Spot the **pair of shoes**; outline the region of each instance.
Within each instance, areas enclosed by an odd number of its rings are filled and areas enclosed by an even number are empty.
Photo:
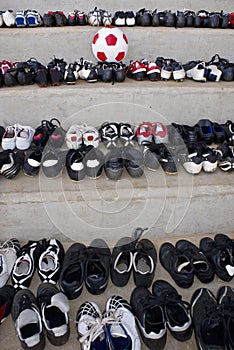
[[[209,237],[202,238],[200,242],[200,249],[206,257],[212,266],[217,276],[222,280],[227,282],[232,280],[234,273],[234,241],[225,234],[220,233],[215,235],[214,240]]]
[[[206,173],[210,173],[214,172],[217,168],[218,163],[217,158],[216,151],[213,149],[205,145],[195,144],[188,144],[186,148],[186,153],[184,154],[179,153],[179,161],[183,166],[188,173],[193,174],[199,174],[202,170],[206,172]]]
[[[110,12],[105,10],[99,9],[96,6],[91,12],[90,10],[87,16],[88,23],[92,26],[102,26],[100,25],[107,26],[111,26],[112,24],[112,16]]]
[[[155,272],[157,261],[157,253],[155,248],[152,242],[148,239],[144,238],[140,239],[143,233],[147,229],[137,228],[133,233],[133,237],[124,237],[119,240],[114,247],[112,252],[111,265],[111,279],[114,284],[119,287],[126,286],[133,270],[134,283],[139,287],[144,287],[148,288],[151,284],[153,280]]]
[[[146,287],[138,287],[133,290],[130,301],[133,311],[136,317],[137,325],[140,331],[143,342],[150,349],[164,349],[167,338],[167,328],[175,339],[181,341],[185,341],[191,338],[193,329],[192,320],[189,309],[189,303],[185,302],[174,287],[164,280],[156,280],[152,286],[152,294]]]
[[[42,282],[49,282],[55,285],[59,278],[64,256],[64,249],[60,241],[54,239],[46,240],[44,239],[41,243],[38,241],[30,241],[26,244],[18,251],[16,260],[13,268],[11,273],[12,283],[15,289],[24,289],[29,288],[36,269],[38,270],[38,274]]]
[[[58,346],[65,344],[68,341],[70,333],[69,320],[69,304],[66,296],[58,290],[56,286],[49,283],[43,283],[38,288],[37,293],[37,297],[28,289],[21,290],[16,293],[14,297],[11,312],[17,335],[21,344],[24,349],[38,349],[43,350],[45,347],[45,338],[43,328],[45,329],[47,337],[51,344]]]
[[[13,179],[19,173],[24,161],[24,157],[25,157],[24,151],[20,150],[13,150],[15,151],[10,150],[6,150],[0,153],[0,174],[4,176],[5,178],[9,179]]]
[[[157,57],[155,63],[160,67],[161,71],[161,80],[167,80],[171,79],[172,76],[174,80],[180,82],[184,80],[186,74],[183,66],[181,63],[176,61],[177,60],[161,57]]]
[[[158,65],[154,62],[146,60],[147,59],[141,59],[143,60],[130,61],[129,65],[126,69],[126,75],[130,78],[132,78],[138,81],[139,81],[143,80],[147,78],[151,81],[156,81],[160,79],[160,69]]]
[[[5,129],[5,133],[3,134],[2,141],[2,146],[3,150],[13,150],[16,148],[20,150],[27,150],[30,146],[32,142],[35,131],[31,126],[23,126],[19,124],[16,124],[12,126],[7,126]]]
[[[77,25],[86,25],[87,23],[87,17],[84,11],[75,10],[70,12],[69,11],[68,18],[68,25],[72,26]]]
[[[105,156],[104,166],[107,177],[112,180],[117,180],[121,178],[125,166],[128,173],[131,177],[139,177],[143,175],[144,171],[144,165],[143,156],[142,152],[136,149],[131,146],[127,147],[118,148],[116,147],[111,149]]]
[[[96,148],[91,145],[82,144],[79,148],[75,149],[71,149],[67,152],[66,159],[66,165],[67,173],[69,177],[72,181],[79,181],[84,179],[86,175],[91,178],[97,179],[101,176],[103,168],[104,162],[104,155],[102,151]]]
[[[215,152],[217,156],[218,160],[218,166],[222,171],[227,172],[232,172],[234,169],[234,154],[233,141],[230,145],[230,143],[226,141],[216,149]]]
[[[10,285],[5,285],[2,287],[0,287],[0,326],[9,315],[11,313],[12,303],[16,292],[14,288]]]
[[[117,63],[99,62],[97,67],[98,75],[98,79],[99,79],[104,82],[112,82],[112,86],[115,82],[122,82],[124,81],[126,76],[125,72],[125,68],[124,64],[120,63]]]
[[[156,9],[153,11],[143,8],[136,12],[136,25],[143,26],[159,26],[160,18],[159,19],[159,14]]]
[[[87,301],[79,307],[76,318],[77,324],[77,331],[82,350],[89,349],[95,349],[99,348],[105,350],[114,349],[112,350],[124,349],[128,350],[132,349],[139,350],[141,349],[141,345],[138,333],[136,327],[135,319],[131,307],[127,301],[120,296],[115,295],[107,299],[105,311],[103,315],[99,307],[96,303]]]
[[[0,288],[4,287],[6,284],[10,276],[16,260],[18,251],[20,250],[20,242],[15,238],[11,238],[3,243],[0,247]],[[0,319],[1,321],[1,317],[0,315]]]
[[[165,173],[170,175],[175,174],[177,174],[177,169],[179,165],[177,159],[177,155],[173,154],[172,150],[163,143],[156,144],[149,141],[143,141],[142,143],[144,155],[144,163],[146,167],[150,170],[155,171],[159,168],[160,164]]]
[[[135,20],[135,16],[133,11],[116,11],[112,19],[112,24],[115,26],[134,26],[136,21]]]
[[[101,139],[101,140],[107,148],[116,147],[117,147],[118,143],[118,139],[120,141],[123,146],[133,145],[135,135],[132,126],[128,123],[123,123],[125,122],[120,123],[114,122],[106,122],[101,125],[99,131]]]
[[[221,79],[222,73],[220,66],[218,66],[211,61],[207,63],[203,61],[191,61],[183,65],[187,78],[189,78],[199,82],[214,81],[218,82]]]
[[[35,81],[38,85],[40,87],[47,87],[48,85],[49,80],[47,67],[42,64],[35,58],[30,58],[26,63],[33,75]]]
[[[80,58],[79,62],[78,60],[79,67],[80,65],[79,74],[79,78],[88,82],[91,83],[97,82],[98,78],[98,76],[97,65],[92,62],[93,61],[85,60],[84,58]]]
[[[233,349],[234,345],[234,339],[232,330],[233,318],[234,289],[230,286],[222,286],[218,291],[216,298],[212,291],[206,288],[200,288],[195,291],[191,299],[191,311],[193,319],[195,336],[197,346],[201,349]]]
[[[27,10],[25,11],[17,11],[15,17],[15,23],[16,27],[27,27],[25,26],[32,27],[37,27],[42,25],[43,23],[42,17],[41,16],[37,11],[33,10]]]
[[[44,14],[43,17],[43,23],[45,27],[58,26],[60,27],[63,26],[67,25],[68,20],[67,19],[67,18],[63,12],[64,11],[58,11],[52,12],[54,11],[49,11],[49,12]]]
[[[42,120],[40,126],[36,127],[33,139],[33,143],[35,146],[39,146],[43,148],[47,145],[47,142],[51,147],[55,148],[59,148],[63,145],[65,137],[66,132],[62,127],[60,122],[57,118],[53,118],[49,120]]]
[[[100,138],[100,136],[98,130],[94,127],[86,125],[88,124],[82,123],[84,124],[76,125],[72,125],[68,130],[66,134],[66,143],[68,148],[71,149],[77,149],[81,146],[83,145],[90,146],[90,145],[96,148],[99,146]]]
[[[109,248],[105,241],[101,239],[94,239],[88,247],[81,243],[75,243],[71,245],[66,252],[60,276],[59,282],[61,290],[66,294],[69,300],[77,298],[82,293],[84,282],[88,291],[92,294],[97,295],[103,293],[107,287],[109,278],[111,253]]]
[[[189,288],[193,283],[195,275],[202,283],[208,283],[212,281],[214,277],[214,271],[212,266],[208,259],[200,249],[194,244],[186,240],[178,240],[175,246],[168,242],[163,243],[160,248],[159,257],[161,264],[169,273],[177,285],[182,288]]]
[[[156,144],[167,143],[168,141],[168,131],[166,125],[161,122],[142,122],[136,127],[135,132],[136,137],[139,145],[141,145],[144,141],[150,142],[154,141]]]

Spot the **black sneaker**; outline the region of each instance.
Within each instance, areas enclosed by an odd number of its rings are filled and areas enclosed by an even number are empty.
[[[198,349],[206,349],[208,350],[213,349],[226,350],[225,342],[226,344],[226,332],[225,321],[222,315],[216,299],[212,292],[206,288],[198,288],[192,296],[191,301],[191,312],[193,319],[194,329],[196,341]]]
[[[72,63],[71,63],[66,66],[64,76],[64,80],[66,84],[72,84],[72,85],[76,83],[79,77],[79,73],[80,65],[76,62]]]
[[[233,323],[233,308],[232,306],[234,302],[234,289],[230,286],[223,286],[218,290],[217,299],[218,303],[222,309],[226,324],[226,340],[227,344],[226,344],[228,349],[233,349],[234,347]]]
[[[111,267],[110,271],[111,279],[114,284],[119,287],[121,287],[125,286],[128,282],[130,278],[132,269],[133,259],[133,252],[132,254],[133,246],[133,239],[130,237],[123,237],[117,242],[112,251],[111,262]]]
[[[50,137],[56,129],[56,128],[60,126],[60,122],[55,118],[54,118],[49,121],[50,120],[42,120],[40,125],[35,129],[35,131],[33,139],[33,144],[36,146],[45,147]],[[53,123],[53,121],[56,121],[56,124]]]
[[[141,334],[142,339],[145,345],[150,349],[164,349],[165,345],[166,345],[167,335],[166,321],[164,312],[163,307],[158,303],[158,299],[151,294],[147,288],[143,287],[138,287],[133,290],[131,297],[130,302],[134,315],[135,315],[137,324]]]
[[[107,122],[106,122],[102,124],[99,130],[100,136],[101,136],[101,140],[107,148],[110,148],[112,146],[117,146],[117,143],[119,135],[119,124],[114,122],[109,123]]]
[[[214,136],[213,130],[213,126],[211,121],[207,119],[202,119],[198,121],[198,123],[194,126],[197,128],[198,134],[198,140],[204,142],[209,145],[210,144],[213,142]]]
[[[178,164],[175,160],[172,154],[166,146],[165,144],[161,144],[160,149],[160,154],[161,156],[159,160],[162,168],[166,174],[173,175],[173,174],[177,174],[177,170]]]
[[[225,141],[226,137],[225,131],[224,127],[220,124],[216,122],[213,122],[213,127],[214,139],[214,143],[218,144],[222,144]]]
[[[106,175],[109,179],[114,180],[118,180],[121,178],[124,168],[124,162],[121,150],[117,148],[113,148],[106,154],[105,158],[105,162],[104,167]]]
[[[221,280],[225,281],[229,281],[233,278],[234,272],[234,253],[233,255],[234,250],[233,248],[234,244],[232,240],[227,236],[223,234],[217,234],[214,239],[214,240],[209,237],[202,238],[200,242],[200,248],[211,264],[216,274]]]
[[[185,26],[189,27],[193,27],[194,25],[195,12],[190,10],[186,10],[184,11],[185,19]]]
[[[215,152],[217,156],[218,162],[218,166],[222,171],[227,172],[232,172],[234,169],[234,151],[232,145],[225,141],[224,143],[217,148],[216,148]]]
[[[49,74],[47,68],[42,64],[34,58],[30,58],[27,62],[31,68],[34,73],[35,78],[35,82],[37,83],[39,87],[47,87],[49,82]]]
[[[62,147],[65,139],[66,134],[66,130],[62,127],[60,121],[56,118],[51,118],[47,126],[48,128],[48,133],[49,137],[48,141],[48,145],[53,148],[58,148]]]
[[[41,245],[42,252],[39,259],[38,268],[38,273],[40,278],[42,282],[47,282],[51,283],[56,284],[60,276],[60,274],[62,266],[65,253],[64,250],[63,246],[59,240],[53,239],[48,240],[44,239],[42,241],[42,247]]]
[[[71,149],[67,152],[66,159],[66,165],[67,173],[69,177],[72,181],[80,181],[84,179],[86,174],[84,161],[85,157],[92,147],[92,146],[81,145],[78,149]]]
[[[17,175],[18,175],[21,169],[24,159],[25,156],[24,151],[20,150],[10,151],[11,150],[6,150],[5,152],[4,150],[0,156],[0,174],[4,176],[4,177],[8,179],[12,179]]]
[[[63,26],[67,25],[68,20],[67,19],[67,18],[63,12],[61,11],[56,11],[54,12],[55,20],[55,25],[60,27]]]
[[[176,244],[176,249],[177,249],[186,254],[190,260],[192,265],[193,265],[194,273],[199,280],[203,283],[207,283],[211,282],[214,278],[214,271],[211,265],[206,257],[196,245],[189,241],[185,240],[178,240]]]
[[[11,312],[12,304],[14,296],[16,292],[16,291],[13,286],[9,285],[6,285],[1,288],[0,289],[0,325],[2,324],[7,317]]]
[[[98,79],[102,81],[103,82],[112,82],[113,80],[113,71],[112,64],[110,63],[104,62],[100,62],[97,67],[98,75]]]
[[[192,320],[189,309],[189,303],[183,300],[181,296],[173,286],[167,282],[163,280],[156,280],[153,284],[152,289],[152,293],[158,300],[159,305],[163,307],[165,315],[167,326],[174,338],[180,341],[185,341],[191,338],[193,330]]]
[[[58,177],[61,173],[62,170],[65,163],[66,153],[68,152],[47,148],[43,153],[41,164],[41,168],[45,176],[49,178],[53,178]]]
[[[182,252],[176,249],[171,243],[167,242],[161,245],[159,253],[159,257],[161,264],[169,273],[178,286],[182,288],[188,288],[193,285],[194,277],[194,269],[188,257],[185,252]]]
[[[91,243],[87,250],[87,258],[85,268],[85,284],[88,291],[92,294],[96,295],[100,294],[104,292],[108,284],[110,267],[111,255],[110,249],[104,240],[100,239],[94,239]]]
[[[183,11],[177,11],[176,16],[175,23],[175,27],[177,28],[181,28],[185,26],[186,22],[185,15]]]
[[[18,83],[17,79],[17,75],[18,73],[17,68],[9,68],[5,74],[4,75],[4,82],[5,86],[12,87],[12,86],[16,86]]]
[[[149,288],[154,278],[156,268],[157,260],[157,253],[154,244],[148,239],[144,238],[136,241],[134,245],[133,258],[133,273],[134,281],[137,287],[144,287]]]
[[[143,153],[136,149],[130,146],[131,147],[123,147],[122,150],[122,155],[124,163],[124,165],[128,173],[131,177],[139,177],[143,175],[144,173],[144,160]]]
[[[184,150],[185,152],[184,153],[180,152],[179,157],[179,161],[187,172],[194,175],[200,173],[202,169],[203,165],[203,160],[201,148],[195,143],[191,143],[193,144],[188,144],[186,149]]]
[[[16,63],[17,73],[17,80],[20,85],[30,85],[34,84],[35,80],[35,73],[33,69],[28,62],[18,62]]]
[[[84,159],[84,163],[85,171],[86,175],[90,178],[94,178],[95,179],[99,178],[102,174],[104,163],[104,158],[105,158],[103,153],[100,149],[94,148],[94,147],[90,145],[91,146],[87,146],[89,149]]]
[[[40,168],[42,157],[42,148],[40,147],[32,147],[27,150],[22,168],[24,174],[30,176],[34,176],[38,175]]]
[[[23,348],[24,349],[28,349],[43,350],[45,347],[45,339],[43,331],[43,327],[40,313],[35,296],[30,290],[26,289],[17,292],[14,298],[12,308],[12,318],[14,322],[17,335]]]
[[[35,272],[38,266],[38,263],[41,252],[41,244],[37,241],[30,241],[22,247],[18,253],[18,258],[17,258],[11,274],[12,282],[14,288],[18,289],[22,289],[29,288],[30,285]]]
[[[56,286],[49,283],[43,283],[39,285],[37,292],[37,299],[41,312],[43,324],[46,331],[47,337],[51,344],[56,346],[60,346],[64,344],[68,341],[70,334],[69,317],[68,313],[70,308],[68,300],[64,293],[60,292]]]
[[[119,137],[121,142],[123,146],[134,145],[135,133],[132,126],[128,123],[120,123],[119,126]]]
[[[86,246],[80,243],[75,243],[70,246],[65,255],[64,261],[60,275],[60,281],[59,279],[60,288],[67,296],[69,300],[77,298],[81,294],[83,287],[85,269],[86,255]]]
[[[148,141],[143,141],[142,144],[143,148],[144,160],[144,164],[148,169],[152,171],[156,171],[160,166],[161,153],[161,149],[159,145]]]
[[[147,10],[144,8],[136,12],[136,24],[142,26],[150,26],[151,24],[151,11],[149,10]]]
[[[47,67],[50,77],[50,82],[52,86],[60,86],[64,79],[65,69],[65,68],[67,65],[63,58],[61,59],[54,57],[51,62],[48,63]]]
[[[55,16],[54,17],[54,12],[50,11],[49,12],[44,14],[43,17],[43,25],[46,27],[51,27],[56,25]]]
[[[231,120],[227,120],[227,122],[226,123],[222,125],[225,131],[226,136],[226,140],[232,144],[233,146],[234,144],[234,124]]]

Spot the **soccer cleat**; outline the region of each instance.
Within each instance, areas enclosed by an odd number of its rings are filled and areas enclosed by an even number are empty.
[[[42,148],[43,149],[46,145],[49,139],[52,146],[53,147],[61,147],[63,143],[61,139],[62,136],[64,136],[64,130],[61,128],[59,120],[57,118],[53,118],[50,120],[42,120],[40,125],[35,129],[34,137],[33,138],[33,143],[34,145]],[[52,123],[56,121],[56,124]],[[58,129],[60,128],[61,130]],[[56,132],[59,131],[58,133]]]
[[[112,16],[110,12],[105,10],[100,10],[101,16],[101,24],[104,26],[111,26],[112,24]]]
[[[76,10],[69,12],[67,18],[68,22],[66,23],[70,26],[74,26],[77,25]]]
[[[184,27],[186,23],[185,14],[183,11],[177,11],[175,18],[175,26],[176,28],[180,28]]]
[[[136,12],[136,24],[142,26],[150,26],[151,24],[151,11],[149,10],[147,10],[144,8]]]
[[[152,293],[155,297],[163,309],[165,314],[166,321],[167,327],[172,335],[176,340],[182,341],[186,341],[191,338],[193,330],[192,318],[190,314],[189,307],[189,303],[183,300],[182,301],[182,297],[172,285],[166,281],[162,280],[156,280],[153,284],[152,289]]]
[[[49,74],[47,68],[39,62],[34,58],[30,58],[27,62],[27,63],[30,67],[35,77],[35,81],[38,85],[40,87],[47,87],[49,82]]]
[[[233,147],[226,141],[216,149],[215,152],[217,156],[218,160],[218,166],[221,170],[226,172],[230,171],[230,172],[234,170],[234,154]]]
[[[166,321],[163,308],[159,303],[159,300],[151,294],[147,288],[143,287],[138,287],[133,290],[131,296],[130,303],[134,314],[136,318],[137,325],[144,343],[149,349],[158,349],[160,350],[165,348],[167,337],[167,332]]]
[[[190,10],[186,10],[184,11],[185,21],[185,26],[188,27],[193,27],[194,25],[195,12]]]
[[[8,27],[14,27],[15,25],[15,15],[14,15],[12,10],[9,10],[2,12],[2,16],[4,24]]]
[[[116,285],[116,286],[121,287],[125,286],[128,282],[130,278],[132,269],[133,259],[133,252],[132,252],[134,244],[133,239],[130,237],[123,237],[117,242],[112,251],[110,273],[112,282]]]
[[[11,312],[17,335],[23,349],[30,349],[43,350],[45,347],[45,339],[43,331],[43,327],[40,312],[38,306],[37,301],[34,295],[30,290],[26,289],[27,290],[21,290],[16,293],[14,299],[13,298],[12,312]]]
[[[17,11],[15,17],[15,23],[16,27],[20,28],[21,27],[26,27],[27,25],[26,15],[26,11]]]
[[[162,58],[161,76],[161,80],[162,80],[166,81],[170,79],[173,73],[172,63],[173,61],[172,59],[164,58]],[[157,65],[160,60],[160,59],[159,57],[156,61],[156,63]]]
[[[41,168],[45,176],[49,178],[53,178],[58,177],[61,173],[62,172],[65,161],[67,151],[61,151],[57,149],[49,148],[47,148],[43,153],[41,163]]]
[[[134,146],[134,141],[135,135],[134,131],[132,127],[129,123],[120,123],[119,126],[119,136],[120,140],[124,147],[125,146],[132,145]]]
[[[48,282],[54,284],[58,281],[60,274],[62,266],[65,253],[64,250],[63,246],[60,241],[55,239],[51,239],[49,240],[44,239],[42,240],[41,249],[42,251],[39,259],[38,266],[38,274],[42,282]]]
[[[85,273],[85,264],[87,256],[86,248],[83,244],[79,243],[75,243],[70,246],[66,252],[63,263],[59,281],[60,289],[65,293],[69,300],[77,298],[82,292]]]
[[[26,13],[26,17],[27,25],[30,27],[36,27],[41,26],[43,22],[42,23],[42,18],[40,14],[37,11],[33,10],[27,10]]]
[[[110,267],[111,253],[109,248],[105,241],[101,239],[94,239],[91,243],[87,250],[87,258],[85,266],[85,284],[87,289],[91,294],[98,295],[104,292],[108,284]]]
[[[210,263],[206,257],[202,252],[196,245],[189,241],[185,240],[178,240],[176,244],[176,249],[177,249],[182,253],[184,252],[188,257],[190,260],[194,270],[194,273],[199,280],[203,283],[207,283],[211,282],[214,278],[214,271]]]
[[[125,167],[128,173],[131,177],[139,177],[143,175],[144,173],[144,162],[143,153],[136,149],[132,147],[123,147],[121,151],[122,151],[122,156],[124,164]]]
[[[86,155],[90,150],[90,146],[81,145],[78,149],[74,150],[74,149],[69,150],[66,156],[66,163],[65,163],[68,175],[72,181],[78,181],[83,180],[86,174],[85,171],[84,159]]]
[[[87,17],[88,23],[92,26],[100,26],[102,23],[101,11],[96,8],[98,7],[95,7],[94,10],[88,12]]]
[[[157,253],[153,243],[148,239],[143,239],[135,241],[135,246],[133,252],[133,273],[134,281],[137,287],[144,287],[148,288],[151,284],[154,278],[156,268],[157,258]]]
[[[19,239],[13,238],[4,242],[0,247],[0,288],[2,288],[7,282],[10,276],[16,260],[17,258],[17,254],[20,249],[20,244],[18,240]]]
[[[17,132],[16,137],[16,148],[18,148],[20,150],[27,150],[30,146],[33,140],[33,138],[35,131],[31,126],[23,126],[19,124],[17,124],[16,128]]]
[[[51,62],[48,63],[47,68],[47,69],[49,73],[50,82],[52,86],[60,86],[64,79],[65,69],[67,65],[63,58],[61,59],[54,57]]]
[[[151,81],[156,81],[160,79],[160,69],[155,62],[149,61],[145,59],[142,59],[141,62],[145,65],[146,71],[146,77]]]
[[[130,63],[128,67],[126,69],[126,73],[127,77],[132,78],[139,81],[144,80],[146,75],[146,69],[145,64],[140,61],[136,60],[138,61],[130,61]]]
[[[227,236],[223,234],[217,234],[214,239],[214,240],[209,237],[202,238],[200,242],[200,248],[212,266],[216,274],[220,279],[224,281],[229,281],[233,279],[234,273],[234,262],[233,245],[233,241]]]
[[[17,62],[15,65],[15,66],[17,70],[17,82],[21,85],[30,85],[34,84],[35,80],[35,73],[32,68],[29,64],[28,62]]]
[[[135,15],[133,11],[126,11],[125,14],[125,25],[129,27],[130,26],[134,26],[136,22],[135,17]]]
[[[84,60],[82,57],[78,63],[80,65],[79,76],[80,79],[85,80],[90,83],[97,82],[98,78],[98,76],[97,65],[92,62],[93,61]]]
[[[67,18],[63,12],[61,11],[55,11],[54,13],[55,21],[55,25],[59,27],[61,27],[67,25]]]
[[[107,330],[111,349],[116,350],[120,348],[131,350],[129,349],[139,350],[141,349],[141,345],[139,336],[137,331],[135,318],[130,305],[127,301],[120,296],[114,295],[107,300],[106,305],[106,309],[107,321],[109,317],[114,320],[107,322]],[[118,320],[118,322],[115,321]]]
[[[178,164],[176,161],[175,157],[173,155],[169,150],[164,144],[160,144],[160,154],[161,156],[159,160],[160,164],[165,173],[170,175],[177,174],[177,170]]]
[[[202,148],[202,167],[205,172],[210,173],[214,172],[217,168],[217,164],[218,164],[217,160],[217,156],[214,150],[204,145]]]
[[[49,133],[48,145],[52,148],[57,149],[63,146],[64,141],[65,139],[66,131],[61,125],[60,121],[56,118],[52,118],[49,122],[49,126],[48,135]]]
[[[79,77],[79,71],[80,67],[78,63],[76,62],[72,63],[71,63],[66,66],[64,76],[64,80],[66,84],[75,84],[77,81]]]
[[[77,327],[78,339],[81,345],[81,350],[97,349],[108,350],[109,348],[108,339],[107,341],[106,334],[105,325],[101,322],[102,318],[102,314],[97,304],[93,302],[86,302],[82,304],[79,308],[77,312],[76,319]]]
[[[150,142],[153,140],[153,136],[152,123],[148,122],[142,122],[136,127],[135,132],[136,137],[139,145],[146,141]]]
[[[152,133],[154,141],[157,144],[164,143],[168,143],[168,131],[166,125],[161,122],[155,122],[151,124],[152,126]]]
[[[51,27],[56,25],[55,17],[54,12],[50,11],[49,12],[44,14],[43,17],[43,25],[46,27]]]
[[[126,25],[126,21],[125,12],[123,11],[116,11],[113,17],[112,22],[114,26],[124,26]]]
[[[87,23],[87,16],[85,12],[83,11],[78,11],[80,10],[76,11],[75,10],[76,16],[76,20],[78,25],[86,25]]]
[[[55,346],[60,346],[64,344],[68,341],[70,334],[69,317],[68,313],[70,309],[68,300],[64,293],[60,292],[56,286],[49,283],[43,283],[39,285],[37,292],[37,299],[41,312],[41,316],[44,327],[45,328],[48,340]]]
[[[83,133],[85,129],[86,125],[87,124],[82,124],[80,125],[72,125],[68,130],[65,138],[67,146],[70,149],[77,149],[82,145],[83,141]]]
[[[113,80],[113,71],[112,64],[104,62],[100,62],[98,65],[98,79],[99,79],[104,82],[112,82]]]
[[[179,82],[183,81],[185,77],[185,71],[181,63],[180,63],[176,61],[172,60],[172,64],[171,62],[172,68],[172,73],[173,79]]]
[[[177,285],[182,288],[188,288],[193,285],[194,277],[194,269],[192,264],[186,253],[187,252],[182,252],[175,247],[169,242],[166,242],[161,245],[159,253],[159,259],[161,264],[167,271],[171,276]]]
[[[233,316],[231,304],[232,305],[234,301],[234,292],[233,287],[225,285],[227,286],[223,286],[218,290],[217,297],[217,301],[222,311],[225,316],[226,328],[226,344],[228,349],[233,349],[234,347],[234,339],[232,330],[233,324]]]
[[[201,350],[208,350],[213,349],[222,350],[226,349],[225,342],[226,344],[226,331],[225,320],[222,316],[222,312],[213,293],[209,289],[205,288],[199,288],[193,293],[191,300],[191,312],[193,320],[195,337],[198,349]]]
[[[196,145],[190,144],[189,143],[186,149],[186,153],[182,154],[182,152],[179,156],[179,161],[183,166],[186,171],[191,174],[196,175],[194,174],[198,174],[201,172],[203,165],[203,160],[202,155],[201,148]]]
[[[109,179],[114,180],[118,180],[121,178],[124,168],[124,161],[123,156],[121,150],[117,148],[112,148],[105,156],[105,160],[104,167],[106,175]]]
[[[97,179],[98,178],[101,176],[104,164],[104,160],[105,158],[103,152],[99,149],[95,148],[92,146],[87,146],[87,147],[89,150],[85,156],[84,160],[85,172],[88,177],[91,178]]]
[[[2,164],[0,168],[0,172],[5,178],[10,179],[14,178],[19,173],[21,168],[24,161],[24,152],[20,150],[14,150],[16,151],[3,151],[3,156],[2,163],[0,160],[0,164]]]
[[[25,155],[24,161],[22,167],[23,173],[26,175],[30,176],[34,176],[38,175],[40,169],[42,157],[42,148],[38,146],[32,146],[32,147],[28,149]]]
[[[17,258],[11,274],[12,282],[14,288],[19,289],[25,289],[29,287],[31,283],[34,274],[38,265],[39,258],[41,253],[41,244],[37,241],[30,241],[22,247],[18,253],[18,258]]]
[[[207,77],[207,69],[204,62],[200,61],[191,61],[184,65],[185,73],[186,71],[186,77],[194,80],[198,82],[206,82],[207,80],[206,75]]]
[[[115,146],[116,148],[119,135],[119,124],[114,122],[109,123],[107,122],[106,122],[102,124],[99,130],[99,135],[100,133],[101,140],[107,148],[114,146]]]
[[[99,146],[99,142],[100,138],[98,130],[94,127],[90,126],[85,126],[83,131],[82,133],[83,143],[87,146],[92,146],[95,148],[97,148]]]
[[[15,293],[16,293],[15,289],[10,285],[6,285],[0,288],[0,326],[4,321],[7,318],[11,312],[12,305]]]

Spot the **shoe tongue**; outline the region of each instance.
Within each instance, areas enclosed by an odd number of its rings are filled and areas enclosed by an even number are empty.
[[[226,265],[226,269],[228,273],[231,277],[234,276],[234,266],[228,265]]]
[[[62,293],[61,292],[56,294],[51,298],[51,302],[50,306],[52,307],[53,306],[57,307],[64,313],[65,313],[69,312],[69,308],[70,309],[67,297]]]
[[[121,326],[117,324],[118,325],[111,325],[110,330],[110,332],[112,337],[117,337],[115,338],[120,337],[127,338],[127,336],[124,331],[122,327]]]

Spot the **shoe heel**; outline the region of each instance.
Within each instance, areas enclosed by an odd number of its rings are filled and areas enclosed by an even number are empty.
[[[60,78],[61,80],[61,76],[60,71],[59,71],[56,69],[52,69],[50,70],[51,84],[53,86],[59,86],[61,85]]]

